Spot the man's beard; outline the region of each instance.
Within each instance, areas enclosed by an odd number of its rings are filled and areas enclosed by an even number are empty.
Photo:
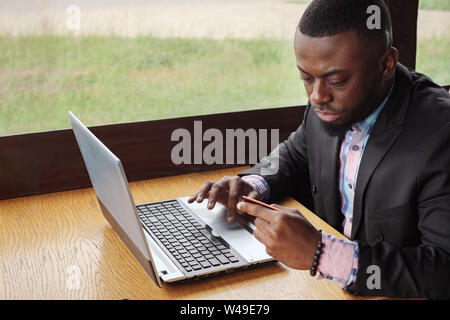
[[[321,119],[319,119],[321,126],[324,130],[329,136],[342,138],[345,137],[346,132],[350,130],[352,125],[352,123],[347,123],[339,124],[331,123],[324,121]]]
[[[328,135],[334,137],[344,138],[347,132],[351,129],[352,125],[361,121],[364,119],[374,111],[376,107],[376,99],[375,90],[373,89],[368,92],[368,93],[362,103],[357,107],[352,109],[352,111],[349,116],[349,119],[341,123],[332,123],[324,121],[319,118],[321,126]],[[335,111],[327,106],[322,106],[312,105],[312,108],[322,110],[334,112]]]

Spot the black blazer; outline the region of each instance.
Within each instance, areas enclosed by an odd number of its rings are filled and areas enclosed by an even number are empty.
[[[354,294],[409,297],[450,298],[450,95],[442,88],[423,75],[398,64],[395,75],[395,84],[390,98],[376,121],[361,160],[356,183],[351,239],[359,243],[359,263],[356,281],[346,289]],[[286,196],[291,195],[308,207],[320,217],[341,232],[343,216],[340,210],[340,197],[338,189],[340,138],[328,136],[321,127],[317,116],[308,103],[302,124],[278,148],[278,155],[274,151],[265,159],[239,175],[258,174],[265,178],[270,188],[270,201],[274,202]],[[381,284],[380,289],[369,289],[367,282],[372,283],[372,270],[367,268],[373,264],[380,268]],[[263,174],[261,169],[279,161],[279,171],[275,174]]]

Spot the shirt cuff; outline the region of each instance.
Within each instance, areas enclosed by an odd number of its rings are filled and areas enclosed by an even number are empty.
[[[252,175],[243,176],[242,179],[253,186],[258,195],[256,199],[262,201],[269,198],[269,187],[265,179],[261,176],[252,174]]]
[[[333,281],[340,285],[342,288],[346,288],[355,281],[358,268],[358,257],[359,255],[357,242],[338,238],[332,235],[322,232],[322,242],[323,244],[322,253],[320,257],[318,268],[319,274],[319,279],[325,278]]]

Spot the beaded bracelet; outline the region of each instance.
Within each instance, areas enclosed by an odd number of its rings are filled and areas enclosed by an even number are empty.
[[[310,270],[310,274],[311,276],[315,276],[317,272],[317,268],[319,263],[319,261],[322,251],[323,246],[322,239],[322,237],[317,244],[317,248],[314,255],[313,260],[312,266]],[[321,230],[318,231],[321,233]]]

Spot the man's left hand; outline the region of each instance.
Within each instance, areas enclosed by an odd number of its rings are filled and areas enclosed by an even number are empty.
[[[266,246],[266,252],[273,257],[287,266],[295,269],[306,270],[311,268],[312,263],[317,244],[321,238],[321,234],[308,222],[298,210],[284,207],[274,204],[270,205],[284,211],[282,212],[274,210],[255,204],[247,202],[239,202],[237,207],[239,211],[245,212],[255,217],[254,224],[256,227],[254,234],[255,238]]]

